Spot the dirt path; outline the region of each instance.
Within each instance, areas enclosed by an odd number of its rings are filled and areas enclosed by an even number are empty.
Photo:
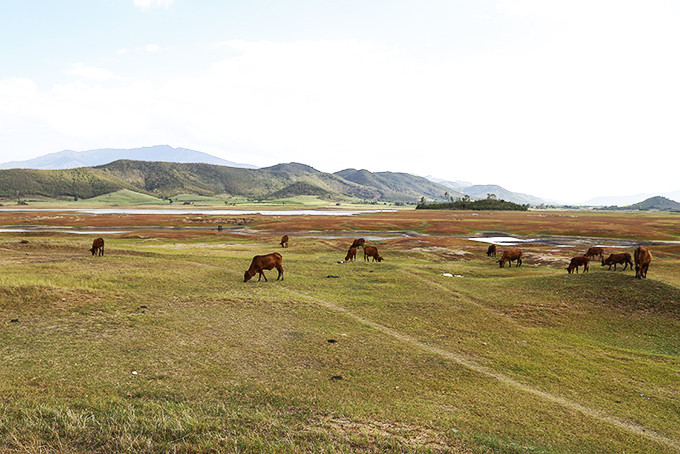
[[[634,424],[581,404],[577,402],[540,390],[528,384],[523,383],[496,370],[480,365],[460,354],[451,352],[444,349],[426,344],[409,335],[400,332],[361,316],[343,307],[291,289],[285,289],[291,294],[349,317],[360,323],[365,324],[382,333],[424,351],[438,355],[476,372],[495,379],[500,382],[550,402],[556,403],[568,409],[578,412],[595,419],[666,446],[680,452],[680,441],[667,437],[648,428]],[[445,286],[440,287],[446,291],[451,292]]]

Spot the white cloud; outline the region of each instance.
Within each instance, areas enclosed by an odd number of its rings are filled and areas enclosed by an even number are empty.
[[[265,165],[294,160],[305,162],[327,172],[349,167],[399,171],[501,185],[516,191],[575,201],[622,190],[611,187],[607,175],[626,175],[643,161],[672,162],[680,144],[676,131],[680,120],[680,63],[676,58],[680,45],[679,16],[654,2],[659,21],[633,6],[612,13],[598,3],[584,19],[585,3],[575,3],[582,13],[571,11],[567,6],[532,9],[533,2],[501,3],[500,15],[555,23],[527,45],[462,55],[440,53],[433,59],[385,43],[344,40],[281,42],[231,40],[211,49],[216,53],[228,48],[230,56],[205,68],[196,67],[192,77],[174,77],[170,72],[164,82],[120,79],[107,70],[76,64],[68,72],[80,81],[41,89],[28,79],[0,80],[0,141],[19,144],[26,131],[40,131],[49,147],[40,154],[57,149],[87,149],[112,146],[127,147],[165,143],[198,149],[236,161]],[[649,184],[676,180],[672,166],[655,166],[655,177]],[[248,156],[227,155],[232,146],[253,151]],[[145,46],[136,52],[160,50],[159,46]],[[585,175],[593,170],[601,176],[588,180]],[[506,5],[526,5],[511,11]],[[646,189],[631,188],[631,192],[650,192]]]
[[[134,0],[134,6],[143,10],[147,10],[151,9],[162,8],[166,9],[174,4],[174,0]]]
[[[82,63],[74,63],[65,73],[69,75],[100,82],[119,80],[122,79],[107,69],[87,66]]]

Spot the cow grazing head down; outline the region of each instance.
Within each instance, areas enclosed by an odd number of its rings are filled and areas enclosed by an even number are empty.
[[[566,269],[570,275],[574,270],[578,275],[578,268],[581,266],[585,267],[583,273],[589,271],[589,257],[585,256],[579,256],[571,259],[569,266]]]
[[[94,257],[94,255],[103,256],[104,254],[104,242],[103,238],[97,238],[93,241],[92,248],[88,250],[91,252]]]
[[[503,268],[506,262],[508,262],[509,267],[512,267],[512,262],[516,260],[516,267],[520,267],[522,264],[522,251],[519,249],[511,249],[509,250],[504,250],[501,257],[498,261],[500,268]]]
[[[267,279],[263,272],[265,270],[269,270],[276,268],[278,272],[277,280],[284,280],[283,276],[282,257],[278,252],[265,255],[257,256],[253,257],[249,269],[244,272],[244,282],[249,281],[255,274],[259,274],[258,283],[263,276],[266,283]]]
[[[383,257],[379,254],[377,247],[371,246],[364,246],[364,260],[369,262],[371,257],[373,261],[377,261],[379,262],[383,261]]]

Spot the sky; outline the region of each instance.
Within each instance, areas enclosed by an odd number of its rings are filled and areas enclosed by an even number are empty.
[[[0,0],[0,162],[28,159],[63,150],[82,151],[101,148],[133,148],[164,144],[201,151],[235,162],[264,166],[285,162],[302,162],[327,173],[349,168],[408,173],[479,184],[497,184],[514,191],[567,203],[583,202],[595,196],[669,192],[679,190],[680,111],[680,2],[655,0],[417,0],[70,0],[50,1]]]

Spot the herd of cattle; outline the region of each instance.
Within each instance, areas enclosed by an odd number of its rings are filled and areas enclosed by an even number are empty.
[[[249,269],[244,272],[244,282],[250,280],[255,274],[259,274],[258,280],[259,282],[263,276],[266,282],[268,280],[262,271],[276,268],[278,272],[277,280],[284,280],[283,275],[284,271],[282,265],[282,258],[281,254],[275,252],[270,254],[253,256]],[[375,261],[381,262],[383,260],[378,251],[377,247],[366,245],[364,238],[354,239],[352,244],[349,248],[344,261],[356,261],[356,256],[357,248],[362,247],[364,251],[364,260],[369,262],[371,257]],[[288,247],[289,238],[288,235],[283,235],[280,242],[281,247]]]
[[[634,251],[633,262],[629,253],[612,253],[605,260],[603,247],[589,247],[584,255],[572,258],[567,268],[568,273],[578,272],[579,267],[583,266],[583,273],[589,271],[589,263],[591,258],[600,257],[601,266],[608,266],[610,271],[613,265],[615,271],[617,263],[624,265],[624,272],[630,265],[631,269],[635,268],[637,278],[646,278],[647,272],[652,259],[652,254],[645,246],[639,246]],[[253,256],[249,269],[244,272],[244,283],[249,280],[257,273],[259,282],[263,276],[266,282],[268,280],[262,271],[276,269],[278,273],[277,280],[283,279],[282,255],[276,252],[271,254]],[[348,250],[345,261],[356,261],[357,248],[363,248],[365,261],[371,260],[381,262],[383,259],[376,247],[367,245],[362,237],[354,240]],[[498,262],[500,267],[504,268],[506,261],[511,268],[513,261],[519,268],[522,264],[522,249],[514,248],[504,250]],[[93,242],[92,247],[89,251],[94,255],[104,256],[104,239],[96,238]],[[496,257],[497,249],[496,244],[491,244],[488,248],[486,253],[487,257]],[[283,235],[280,242],[281,247],[288,247],[289,235]]]
[[[633,264],[630,253],[612,253],[605,260],[604,255],[604,248],[600,247],[589,247],[585,254],[581,256],[573,257],[566,269],[570,275],[574,271],[578,274],[578,268],[582,266],[585,273],[589,270],[589,263],[591,258],[599,257],[601,261],[601,266],[607,266],[610,271],[613,264],[615,271],[617,264],[624,264],[624,270],[629,266],[633,270]],[[652,255],[648,248],[639,245],[634,251],[634,261],[636,274],[636,278],[646,278],[647,272],[652,259]],[[522,265],[522,251],[516,248],[503,251],[501,258],[497,261],[502,269],[507,261],[510,268],[515,260],[517,268]],[[496,257],[497,248],[495,244],[491,244],[487,250],[487,256],[492,257]]]

